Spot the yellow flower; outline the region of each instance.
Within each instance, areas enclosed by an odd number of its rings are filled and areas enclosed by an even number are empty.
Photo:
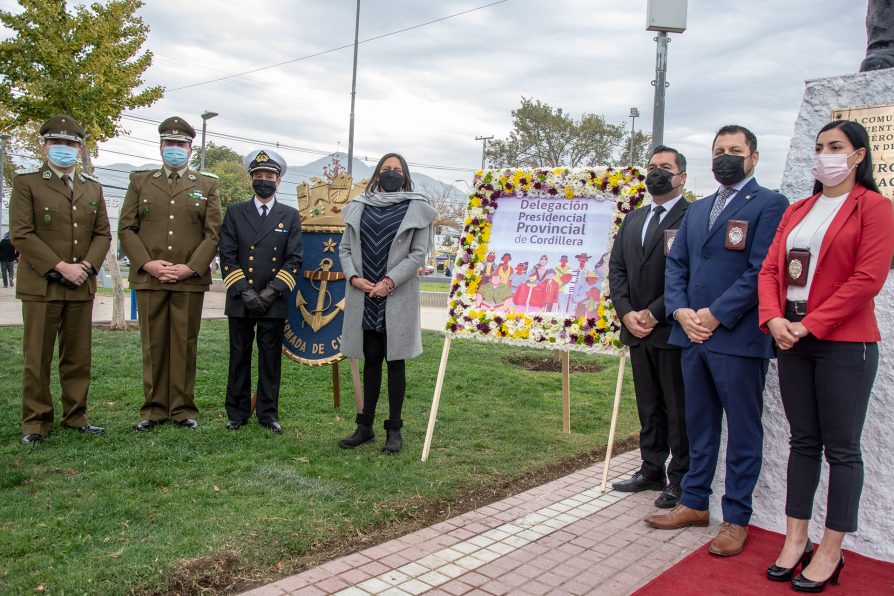
[[[599,329],[606,329],[606,324],[604,319],[598,319],[596,323],[596,328]]]
[[[574,194],[574,190],[572,186],[566,186],[564,190],[565,197],[569,199],[573,199],[575,195]]]
[[[478,207],[481,205],[481,201],[479,197],[475,196],[470,199],[469,204],[470,206],[474,207]],[[471,221],[471,219],[469,219],[469,224]]]

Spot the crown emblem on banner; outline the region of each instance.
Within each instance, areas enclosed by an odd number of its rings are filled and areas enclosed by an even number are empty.
[[[297,186],[298,205],[301,221],[302,229],[310,231],[326,231],[337,227],[340,232],[344,225],[341,211],[347,203],[365,190],[368,183],[367,178],[354,183],[348,174],[338,174],[329,183],[316,177],[311,178],[309,183],[305,182]]]

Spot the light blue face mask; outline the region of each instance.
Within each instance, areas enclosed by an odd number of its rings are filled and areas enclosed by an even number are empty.
[[[68,168],[74,166],[77,162],[79,152],[78,148],[62,145],[55,144],[49,146],[48,151],[49,160],[54,165],[60,168]]]
[[[166,164],[174,168],[178,168],[186,164],[189,157],[188,151],[181,147],[173,146],[164,148],[162,154],[163,159]]]

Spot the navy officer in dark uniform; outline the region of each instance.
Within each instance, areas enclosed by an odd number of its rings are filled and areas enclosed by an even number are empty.
[[[281,371],[281,342],[288,310],[288,300],[302,264],[301,231],[298,211],[277,201],[274,195],[288,167],[285,160],[273,150],[250,151],[243,163],[251,178],[255,196],[250,200],[230,205],[224,217],[219,248],[221,271],[227,292],[225,310],[229,323],[230,355],[225,408],[228,415],[227,429],[237,430],[251,417],[251,368],[253,343],[257,331],[258,359],[258,378],[256,412],[259,423],[280,435],[283,431],[278,419],[278,405]]]

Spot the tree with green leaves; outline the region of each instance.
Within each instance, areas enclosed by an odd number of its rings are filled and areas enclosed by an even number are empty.
[[[84,128],[87,136],[84,156],[84,170],[92,175],[91,155],[95,155],[98,144],[123,132],[119,121],[124,111],[149,106],[162,97],[163,91],[159,86],[145,87],[142,77],[152,60],[151,52],[141,50],[150,29],[135,12],[144,4],[139,0],[111,0],[68,8],[65,0],[19,0],[22,11],[18,13],[0,10],[0,21],[10,35],[0,43],[0,104],[5,108],[0,114],[0,132],[10,133],[18,145],[27,147],[36,140],[35,129],[49,117],[58,114],[69,114]],[[112,328],[124,328],[124,304],[123,285],[116,256],[117,241],[113,243],[106,260],[113,282],[114,295]]]
[[[219,190],[222,209],[226,209],[232,203],[242,201],[253,196],[253,191],[250,178],[243,167],[243,157],[230,147],[207,142],[205,150],[205,171],[219,176]],[[198,169],[201,159],[201,147],[193,152],[191,167]]]
[[[520,107],[512,111],[513,128],[508,137],[491,141],[486,152],[487,159],[493,165],[499,167],[523,166],[534,167],[544,166],[548,167],[561,166],[580,167],[599,164],[610,165],[616,163],[624,147],[625,134],[622,126],[610,124],[600,115],[584,113],[579,119],[575,119],[561,108],[555,108],[541,101],[522,97]]]

